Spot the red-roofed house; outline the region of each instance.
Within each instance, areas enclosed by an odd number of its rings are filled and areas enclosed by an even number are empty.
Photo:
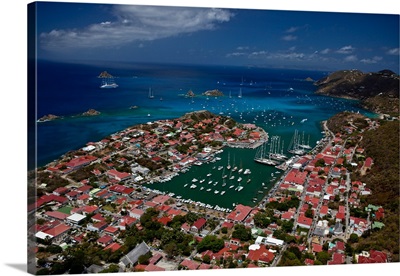
[[[298,218],[298,222],[297,220],[298,226],[309,229],[311,227],[312,223],[312,219],[304,216],[305,215],[300,215]]]
[[[124,172],[120,172],[114,169],[107,171],[108,178],[109,177],[113,179],[117,179],[115,180],[120,181],[126,180],[132,177],[132,175],[128,173]]]
[[[248,253],[247,259],[251,260],[252,262],[257,261],[263,263],[268,263],[272,262],[275,257],[274,253],[270,251],[263,245],[261,245],[259,249],[253,250],[249,250],[249,255]]]
[[[237,222],[241,222],[244,221],[247,216],[248,216],[252,209],[251,207],[242,205],[243,204],[238,204],[235,208],[227,217],[227,219],[232,220]]]
[[[160,271],[165,271],[165,268],[160,267],[153,264],[148,264],[150,265],[147,265],[145,269],[143,270],[147,272]]]
[[[341,253],[334,253],[332,257],[332,260],[327,263],[329,265],[334,265],[343,264],[345,260],[345,255]]]
[[[129,216],[131,217],[139,220],[144,213],[145,212],[141,209],[133,208],[135,209],[130,210],[129,212]]]
[[[97,242],[99,245],[104,246],[104,247],[109,245],[113,242],[113,238],[112,237],[108,235],[104,235],[104,236],[98,239]]]
[[[387,256],[384,252],[372,250],[372,248],[369,253],[364,251],[360,255],[356,255],[356,259],[357,263],[386,263],[387,261]]]
[[[80,168],[89,164],[97,159],[98,158],[90,155],[84,155],[86,156],[81,156],[73,159],[64,165],[73,170]]]
[[[117,243],[114,242],[114,243],[109,244],[108,246],[103,249],[106,250],[112,250],[110,251],[114,252],[120,248],[121,248],[121,245]]]
[[[119,229],[117,227],[111,226],[109,226],[105,228],[104,231],[104,232],[109,234],[112,235],[116,235],[118,233]]]
[[[323,251],[323,246],[319,244],[315,243],[312,243],[312,252],[314,253],[318,253],[322,251]]]
[[[196,270],[200,265],[200,264],[191,260],[187,259],[186,259],[180,263],[181,266],[187,268],[189,270]]]
[[[199,219],[195,221],[193,225],[192,225],[190,229],[191,231],[199,233],[202,229],[203,230],[206,225],[206,221],[207,222],[205,218],[199,218]]]
[[[61,223],[57,225],[56,226],[45,231],[42,232],[46,234],[44,235],[47,235],[52,239],[53,243],[57,243],[61,242],[71,228],[67,225],[63,223]]]

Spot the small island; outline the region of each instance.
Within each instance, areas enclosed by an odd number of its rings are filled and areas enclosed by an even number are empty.
[[[223,92],[217,89],[213,89],[215,90],[209,90],[203,93],[203,95],[210,96],[216,96],[214,97],[224,96]]]
[[[194,92],[191,90],[189,90],[185,96],[188,97],[195,97],[196,96]]]
[[[43,116],[36,121],[39,122],[43,122],[50,121],[58,119],[62,118],[61,117],[53,114],[50,114]]]
[[[96,116],[101,114],[102,113],[98,111],[93,109],[89,109],[89,110],[81,114],[81,116]]]

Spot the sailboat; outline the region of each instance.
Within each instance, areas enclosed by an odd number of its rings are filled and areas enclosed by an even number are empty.
[[[150,99],[154,99],[154,93],[153,93],[151,88],[149,88],[148,98]]]
[[[272,136],[271,139],[271,145],[270,158],[273,159],[280,161],[284,160],[288,158],[287,156],[283,154],[283,149],[284,141],[282,141],[282,149],[280,146],[280,136]],[[281,153],[280,151],[281,149]]]
[[[228,162],[227,169],[230,170],[231,169],[230,160],[230,153],[228,153]]]
[[[266,142],[264,142],[258,149],[255,156],[254,161],[255,161],[262,164],[275,166],[276,164],[277,166],[278,162],[270,158],[270,153],[267,153],[266,146]]]
[[[289,152],[293,154],[299,155],[303,155],[305,152],[305,150],[300,148],[300,135],[298,134],[298,130],[296,129],[289,146],[288,151]]]
[[[242,91],[240,87],[238,98],[242,98]]]

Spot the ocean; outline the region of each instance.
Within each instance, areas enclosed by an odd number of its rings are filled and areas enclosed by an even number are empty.
[[[199,110],[208,110],[214,113],[229,116],[241,123],[254,123],[267,131],[270,137],[276,135],[280,136],[284,147],[288,146],[296,129],[312,147],[322,136],[320,123],[337,113],[345,110],[359,112],[368,116],[374,116],[360,107],[357,101],[327,97],[314,94],[316,87],[307,78],[317,80],[327,75],[329,72],[275,69],[247,67],[212,66],[196,65],[108,63],[95,65],[38,61],[37,66],[37,119],[49,113],[64,117],[60,120],[37,123],[37,160],[28,159],[28,169],[43,166],[69,151],[79,149],[89,142],[99,140],[111,134],[137,124],[162,119],[177,118],[188,112]],[[182,188],[196,176],[200,180],[213,170],[217,163],[194,167],[188,172],[166,183],[152,184],[154,189],[176,193],[183,193],[182,197],[224,207],[232,206],[232,202],[251,205],[254,200],[263,196],[262,191],[266,185],[271,186],[271,175],[276,169],[258,164],[253,161],[255,150],[225,149],[221,156],[221,163],[226,165],[229,154],[231,162],[235,157],[238,167],[242,162],[244,170],[247,166],[251,171],[252,182],[241,185],[245,188],[239,192],[227,188],[225,195],[215,194],[198,189]],[[114,89],[100,89],[101,79],[97,77],[105,70],[114,76],[118,87]],[[224,96],[219,98],[202,96],[203,91],[217,89],[223,92]],[[101,115],[89,117],[75,116],[88,110],[93,109],[100,111]],[[190,89],[197,95],[193,98],[183,97]],[[154,93],[154,99],[148,99],[149,88]],[[222,172],[217,170],[221,175],[216,181],[221,182]],[[139,108],[130,109],[131,105]]]

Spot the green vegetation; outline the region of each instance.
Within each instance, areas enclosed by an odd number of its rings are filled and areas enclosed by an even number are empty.
[[[215,253],[222,249],[224,246],[224,242],[222,239],[216,238],[218,237],[211,235],[207,235],[197,246],[198,253],[199,252],[203,252],[207,250],[210,250],[214,252]]]

